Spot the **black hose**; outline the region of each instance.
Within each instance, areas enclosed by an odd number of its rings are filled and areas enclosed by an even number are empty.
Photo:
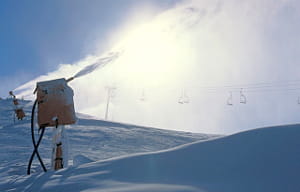
[[[41,127],[39,128],[43,130],[42,131],[40,135],[37,144],[35,140],[34,129],[34,120],[35,110],[37,102],[37,100],[35,100],[35,101],[32,108],[31,119],[31,129],[32,141],[34,148],[34,149],[30,158],[27,170],[27,174],[30,175],[30,171],[33,159],[35,154],[36,154],[42,167],[45,173],[47,170],[42,160],[38,151],[38,148],[40,144],[45,131],[45,127]]]

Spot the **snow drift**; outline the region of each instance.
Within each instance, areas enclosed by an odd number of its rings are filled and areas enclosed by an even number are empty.
[[[137,155],[85,164],[81,166],[68,169],[53,173],[49,173],[37,176],[32,176],[23,182],[26,186],[24,191],[43,191],[47,192],[58,191],[120,191],[124,192],[143,191],[175,191],[212,192],[216,191],[225,192],[263,192],[267,191],[278,192],[294,192],[300,190],[300,185],[298,181],[300,166],[300,151],[299,147],[300,143],[299,139],[300,133],[299,125],[288,126],[274,127],[254,130],[214,140],[185,145],[174,149],[160,152]]]

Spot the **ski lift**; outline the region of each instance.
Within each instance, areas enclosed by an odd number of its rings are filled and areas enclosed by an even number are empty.
[[[183,92],[182,94],[181,92],[181,95],[178,100],[179,105],[180,104],[184,104]]]
[[[109,115],[108,111],[109,113],[109,107],[111,100],[112,99],[116,96],[115,89],[116,91],[116,87],[110,86],[106,86],[108,87],[105,87],[107,91],[107,100],[105,114],[105,120],[108,120],[108,113]]]
[[[183,98],[181,96],[178,101],[179,104],[184,104]]]
[[[179,98],[178,103],[181,104],[188,104],[190,102],[189,98],[186,93],[186,92],[185,88],[182,92],[181,96]]]
[[[233,106],[233,96],[231,91],[227,100],[227,105],[232,106]]]
[[[113,100],[116,96],[116,88],[113,88],[111,91],[110,96]]]
[[[145,101],[146,100],[145,93],[144,89],[143,88],[142,93],[140,99],[140,101]]]
[[[240,93],[240,103],[242,104],[246,104],[247,102],[246,96],[243,94],[243,88],[241,88]]]

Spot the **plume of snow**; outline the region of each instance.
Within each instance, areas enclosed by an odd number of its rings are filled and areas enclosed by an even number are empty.
[[[22,97],[34,99],[32,92],[37,81],[73,76],[81,78],[70,83],[75,92],[75,102],[77,111],[103,118],[106,111],[107,102],[109,101],[109,120],[126,122],[172,129],[214,133],[229,133],[260,126],[288,123],[294,123],[298,121],[297,112],[299,110],[296,102],[299,92],[272,92],[261,89],[256,92],[250,92],[242,84],[294,80],[299,76],[300,29],[298,22],[300,18],[299,9],[299,2],[291,0],[263,0],[243,1],[231,0],[226,1],[216,0],[210,0],[204,1],[190,0],[184,1],[154,17],[152,21],[136,26],[132,25],[118,33],[121,37],[119,42],[106,53],[91,55],[74,64],[63,64],[55,71],[43,76],[39,77],[16,89],[17,93]],[[241,87],[248,101],[246,105],[239,103],[240,91]],[[226,104],[230,92],[232,92],[233,107]],[[189,101],[183,104],[177,102],[182,97]],[[225,85],[240,85],[233,88]],[[232,128],[224,130],[224,125]],[[209,89],[210,86],[222,88],[215,88]]]

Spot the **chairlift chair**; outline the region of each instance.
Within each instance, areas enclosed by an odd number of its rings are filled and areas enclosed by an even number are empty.
[[[145,93],[143,89],[142,91],[142,95],[141,93],[140,101],[145,101],[146,100],[145,97]]]
[[[227,105],[232,106],[233,106],[233,99],[232,92],[230,92],[229,98],[227,100]]]
[[[242,104],[246,104],[247,102],[246,96],[243,94],[243,89],[241,89],[240,92],[240,103]]]
[[[184,104],[184,101],[182,96],[181,96],[178,101],[179,104]]]
[[[145,101],[145,97],[141,96],[140,101],[144,102]]]
[[[182,93],[178,101],[178,103],[183,104],[188,104],[189,102],[189,98],[186,94],[185,88],[184,90],[183,88]]]

